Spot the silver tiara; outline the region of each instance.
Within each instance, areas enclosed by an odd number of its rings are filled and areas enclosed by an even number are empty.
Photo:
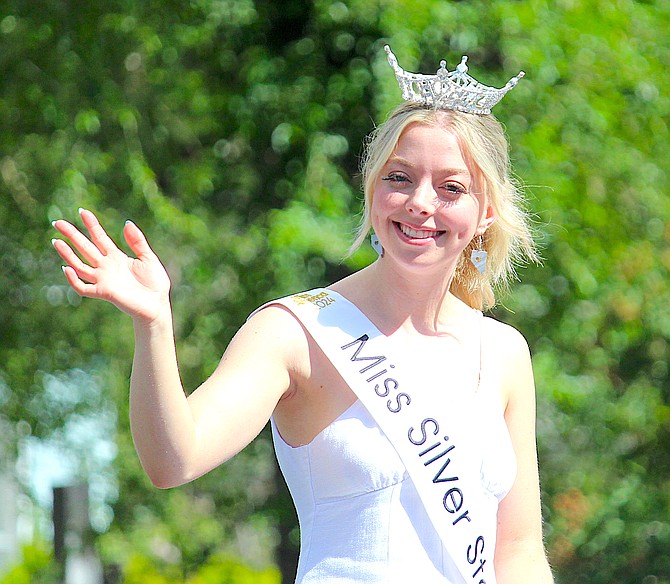
[[[398,65],[398,61],[388,45],[384,48],[387,54],[389,63],[394,71],[404,100],[440,109],[448,109],[482,115],[491,113],[491,108],[497,104],[508,91],[512,89],[525,74],[523,71],[508,81],[506,85],[500,89],[487,86],[480,83],[468,74],[467,57],[463,56],[461,62],[454,71],[448,71],[446,67],[446,61],[442,60],[436,75],[428,75],[406,72]]]

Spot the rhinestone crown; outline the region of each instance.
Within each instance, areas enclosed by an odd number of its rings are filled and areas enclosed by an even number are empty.
[[[449,109],[469,113],[482,115],[491,113],[491,108],[497,104],[508,91],[512,89],[525,74],[522,70],[503,87],[498,89],[480,83],[468,74],[467,57],[463,56],[461,62],[454,71],[448,71],[446,67],[446,61],[442,60],[436,75],[428,75],[406,72],[399,65],[397,59],[387,44],[385,50],[387,54],[389,63],[394,71],[404,100],[440,109]]]

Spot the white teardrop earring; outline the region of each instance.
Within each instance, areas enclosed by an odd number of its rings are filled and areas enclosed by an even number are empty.
[[[373,232],[371,235],[370,242],[371,240],[371,245],[380,257],[383,257],[384,251],[382,246],[377,235]]]
[[[486,271],[487,258],[488,254],[483,248],[483,238],[480,234],[477,241],[477,247],[473,249],[470,256],[470,260],[477,270],[482,274]]]

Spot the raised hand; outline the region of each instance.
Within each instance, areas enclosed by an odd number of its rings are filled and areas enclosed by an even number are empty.
[[[71,244],[57,238],[51,241],[60,256],[66,263],[63,270],[69,284],[80,296],[107,300],[135,319],[149,323],[153,322],[162,312],[169,308],[170,281],[167,272],[156,255],[152,250],[140,229],[131,222],[127,222],[124,228],[124,238],[137,258],[130,257],[121,251],[105,231],[93,213],[82,209],[80,215],[89,234],[89,238],[68,221],[58,220],[52,224]]]

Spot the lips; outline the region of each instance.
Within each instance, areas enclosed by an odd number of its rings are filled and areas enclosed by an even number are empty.
[[[410,227],[404,224],[395,222],[396,227],[407,237],[411,239],[425,239],[434,238],[439,236],[445,233],[445,231],[418,229]]]

